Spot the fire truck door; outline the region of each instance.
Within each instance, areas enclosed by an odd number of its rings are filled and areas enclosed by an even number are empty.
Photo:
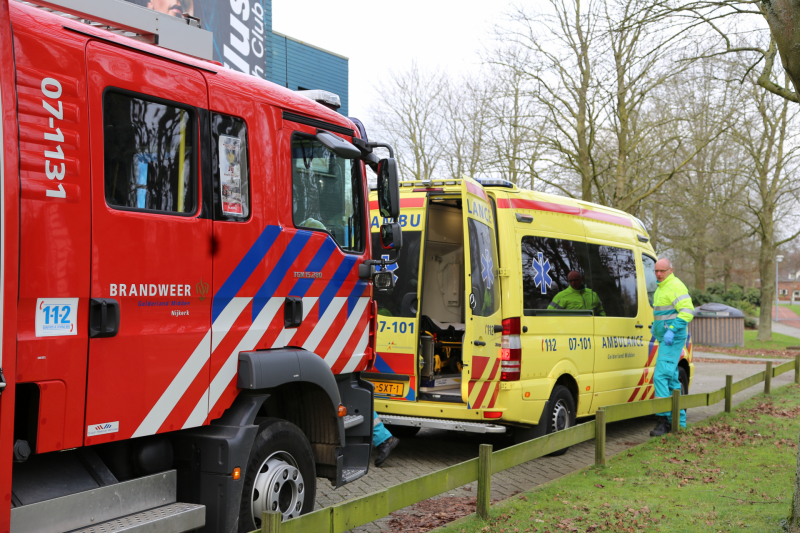
[[[207,88],[202,74],[187,67],[102,43],[90,42],[87,48],[88,89],[91,159],[92,249],[90,331],[85,444],[94,444],[202,425],[208,413],[206,394],[209,380],[211,281],[211,219],[203,209],[202,196],[211,193],[200,188],[200,141],[207,118]]]
[[[471,409],[484,409],[494,407],[499,390],[502,319],[498,273],[498,263],[494,213],[485,192],[480,184],[468,178],[462,181],[462,200],[466,279],[465,334],[463,344],[463,361],[462,398]]]

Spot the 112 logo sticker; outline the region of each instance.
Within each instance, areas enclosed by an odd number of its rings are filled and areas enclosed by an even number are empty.
[[[77,324],[78,298],[41,298],[37,300],[35,320],[35,337],[62,336],[77,335]]]

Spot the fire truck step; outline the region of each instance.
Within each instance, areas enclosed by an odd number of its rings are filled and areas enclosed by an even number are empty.
[[[347,429],[354,427],[362,423],[364,419],[363,415],[346,415],[344,418],[344,428]]]
[[[366,467],[362,469],[344,469],[342,473],[343,477],[344,483],[348,483],[357,479],[361,477],[366,474],[367,470]]]
[[[397,426],[408,426],[478,433],[505,433],[508,428],[500,425],[465,421],[461,420],[447,420],[405,416],[385,414],[381,413],[380,418],[386,424]]]
[[[186,531],[204,526],[205,520],[205,506],[176,502],[177,476],[175,469],[164,472],[13,508],[11,512],[11,533],[58,533],[77,531],[85,533],[110,533],[125,532],[172,533]],[[183,529],[179,529],[186,524],[190,525]]]
[[[70,533],[181,533],[205,526],[205,506],[196,504],[174,503],[168,505],[151,509],[77,530]]]

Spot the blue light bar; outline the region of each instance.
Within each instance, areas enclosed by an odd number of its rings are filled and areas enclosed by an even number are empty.
[[[510,181],[502,179],[491,178],[477,178],[476,180],[484,187],[497,187],[514,188],[514,185]]]

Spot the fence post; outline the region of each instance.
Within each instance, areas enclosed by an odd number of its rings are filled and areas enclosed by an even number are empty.
[[[481,444],[479,450],[478,494],[477,495],[477,515],[486,522],[489,518],[491,484],[492,464],[492,445],[486,444]]]
[[[733,375],[726,375],[725,396],[725,412],[729,414],[732,410],[732,393]]]
[[[766,365],[764,392],[765,395],[771,395],[771,381],[773,373],[773,362],[769,360]]]
[[[675,389],[672,393],[672,416],[671,433],[677,433],[680,428],[680,396],[681,390]]]
[[[599,466],[605,465],[606,432],[605,411],[603,408],[596,411],[596,419],[595,448],[595,464]]]
[[[270,511],[266,511],[262,513],[262,522],[261,533],[279,533],[282,520],[282,515],[280,512]]]
[[[795,373],[794,380],[795,384],[800,384],[800,353],[798,353],[795,357]]]

